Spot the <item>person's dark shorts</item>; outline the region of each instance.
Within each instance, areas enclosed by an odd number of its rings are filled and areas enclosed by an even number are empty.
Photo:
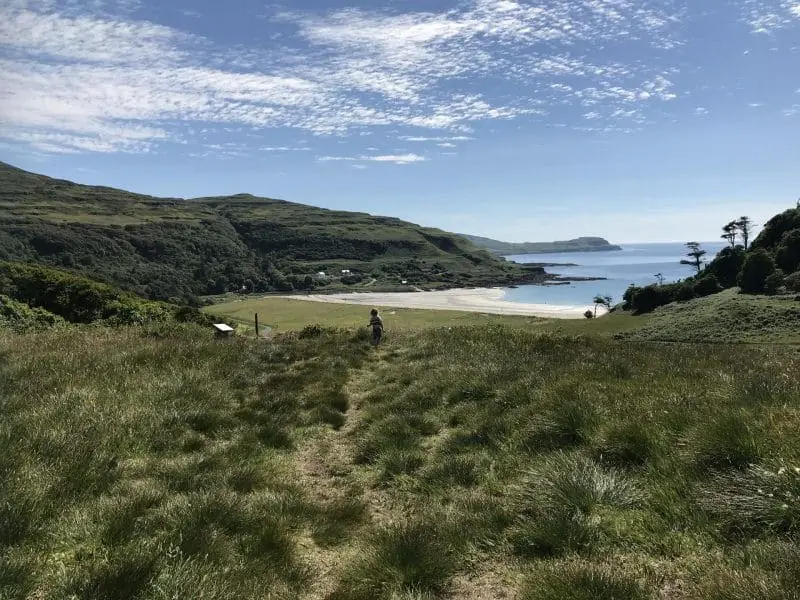
[[[373,345],[377,345],[380,343],[382,336],[383,331],[382,328],[376,327],[374,327],[372,333],[372,343]]]

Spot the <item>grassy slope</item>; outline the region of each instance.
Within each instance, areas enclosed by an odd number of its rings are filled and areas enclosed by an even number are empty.
[[[793,297],[776,297],[741,295],[734,288],[721,293],[683,303],[674,303],[656,310],[642,327],[620,334],[625,338],[633,340],[649,340],[695,342],[745,342],[800,343],[800,302],[795,301]]]
[[[800,356],[788,348],[632,344],[601,338],[561,338],[504,328],[481,327],[394,334],[388,345],[374,352],[360,335],[341,333],[306,339],[289,336],[265,344],[247,340],[213,341],[205,330],[75,329],[21,336],[0,333],[0,475],[0,597],[237,598],[420,599],[424,598],[629,599],[795,598],[800,581],[800,431]]]
[[[451,285],[466,282],[512,281],[522,273],[519,267],[503,262],[456,235],[390,218],[325,209],[247,195],[193,200],[158,198],[102,187],[86,186],[29,173],[0,162],[0,259],[33,262],[66,267],[157,299],[212,293],[221,277],[225,286],[241,286],[247,280],[267,280],[266,262],[270,262],[286,275],[304,275],[322,269],[333,273],[346,268],[378,273],[379,282],[399,282],[403,277],[417,283]]]

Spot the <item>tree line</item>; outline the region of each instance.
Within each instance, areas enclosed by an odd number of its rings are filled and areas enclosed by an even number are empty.
[[[663,274],[659,273],[655,275],[657,283],[646,286],[630,286],[623,297],[625,308],[638,313],[649,312],[660,306],[676,301],[683,301],[710,295],[737,286],[743,294],[775,294],[783,291],[800,292],[800,206],[777,215],[768,221],[759,235],[753,240],[755,225],[750,217],[742,216],[723,225],[721,237],[728,244],[710,261],[706,260],[707,252],[697,241],[686,242],[687,255],[680,263],[691,267],[695,272],[692,276],[678,282],[665,284]]]

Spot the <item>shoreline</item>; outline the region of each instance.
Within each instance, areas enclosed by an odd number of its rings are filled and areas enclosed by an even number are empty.
[[[474,288],[421,292],[358,292],[331,294],[287,295],[279,296],[282,298],[314,302],[341,304],[350,304],[392,308],[446,310],[516,316],[529,316],[545,318],[583,319],[586,310],[594,310],[594,305],[560,305],[520,303],[505,300],[506,293],[501,288]],[[598,307],[598,316],[606,312]]]

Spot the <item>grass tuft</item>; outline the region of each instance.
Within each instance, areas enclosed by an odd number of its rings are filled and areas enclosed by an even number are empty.
[[[458,565],[455,553],[447,534],[441,523],[418,520],[392,524],[379,531],[363,551],[358,561],[346,569],[335,591],[329,596],[330,600],[373,600],[394,598],[396,594],[431,594],[437,596],[447,591],[450,579]]]
[[[566,563],[551,567],[530,578],[523,590],[519,600],[647,600],[653,596],[636,577],[624,571],[623,567],[619,565],[576,563]]]
[[[696,435],[697,457],[698,465],[706,469],[743,468],[757,462],[762,455],[763,445],[757,425],[749,413],[742,411],[735,411],[722,414],[715,418],[707,425],[700,427]]]

